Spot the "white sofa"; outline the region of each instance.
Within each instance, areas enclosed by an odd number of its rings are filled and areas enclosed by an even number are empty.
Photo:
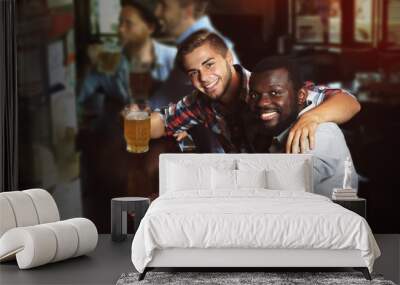
[[[95,249],[98,239],[98,235],[96,227],[90,220],[83,218],[77,218],[61,221],[57,206],[51,195],[46,191],[42,189],[29,189],[31,190],[20,191],[4,192],[0,193],[0,262],[16,259],[20,269],[27,269],[62,260],[83,255]]]

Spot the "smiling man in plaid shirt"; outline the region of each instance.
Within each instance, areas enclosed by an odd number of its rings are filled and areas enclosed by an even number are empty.
[[[178,48],[177,63],[189,77],[196,90],[175,104],[170,104],[163,114],[153,111],[151,118],[151,138],[158,138],[165,135],[174,136],[179,140],[183,138],[188,130],[195,126],[202,126],[208,128],[217,138],[219,145],[215,152],[247,152],[248,147],[244,138],[244,127],[241,114],[247,110],[249,95],[249,82],[250,72],[239,65],[234,65],[232,54],[222,39],[218,35],[205,31],[198,31],[185,40]],[[302,152],[302,144],[306,145],[305,140],[313,147],[313,138],[318,124],[330,121],[340,124],[349,120],[360,110],[360,106],[356,99],[345,91],[338,89],[327,89],[322,87],[313,89],[305,98],[310,104],[319,105],[301,116],[291,129],[286,151],[294,153]],[[303,88],[307,92],[308,88]]]

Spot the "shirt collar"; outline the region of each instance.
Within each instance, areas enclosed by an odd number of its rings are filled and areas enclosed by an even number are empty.
[[[274,137],[273,138],[271,144],[269,148],[269,152],[272,153],[279,153],[284,152],[285,148],[284,145],[286,141],[291,127],[289,127],[278,135]]]
[[[214,28],[208,16],[203,16],[200,18],[191,26],[178,37],[176,41],[177,44],[181,44],[185,39],[195,32],[202,29],[210,30],[214,30]]]
[[[286,143],[289,133],[291,129],[296,122],[293,122],[289,127],[276,136],[274,136],[272,141],[272,145],[276,145],[281,146]],[[299,114],[297,118],[301,115]]]
[[[154,40],[152,40],[153,44],[154,54],[155,58],[154,65],[156,67],[165,65],[163,64],[161,56],[158,56],[163,54],[163,52],[161,44]]]
[[[289,132],[292,126],[292,125],[283,131],[278,135],[273,138],[273,140],[279,143],[279,144],[283,144],[287,139]]]

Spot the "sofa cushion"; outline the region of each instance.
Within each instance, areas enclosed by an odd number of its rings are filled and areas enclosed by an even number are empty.
[[[18,265],[20,269],[27,269],[62,260],[82,255],[94,250],[98,241],[98,235],[96,227],[90,220],[83,218],[75,218],[73,219],[46,224],[24,227],[19,227],[8,230],[0,239],[0,261],[10,260],[16,257]]]
[[[0,213],[2,218],[0,220],[0,237],[8,230],[15,227],[28,226],[58,221],[60,220],[60,218],[57,206],[51,194],[42,189],[28,189],[30,190],[4,192],[0,193]]]

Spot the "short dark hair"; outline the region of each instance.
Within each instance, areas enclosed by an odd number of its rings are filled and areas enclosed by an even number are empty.
[[[287,70],[289,74],[289,77],[292,82],[295,93],[303,87],[303,82],[301,78],[299,65],[296,59],[291,56],[272,56],[264,59],[258,63],[255,67],[252,72],[254,74],[261,73],[281,68],[283,68]]]
[[[193,4],[194,6],[194,16],[196,19],[199,18],[205,14],[206,14],[207,9],[209,0],[178,0],[180,6],[182,7],[186,7],[189,5]]]
[[[222,55],[225,57],[228,51],[228,47],[222,37],[214,33],[210,32],[206,30],[199,30],[191,35],[186,39],[179,45],[178,44],[178,49],[176,57],[176,62],[177,66],[183,70],[185,70],[185,67],[183,61],[184,56],[190,53],[195,49],[206,44],[208,44]]]
[[[138,12],[141,18],[149,25],[153,25],[154,27],[154,34],[158,33],[161,27],[159,22],[157,18],[154,13],[154,1],[150,1],[146,4],[145,0],[122,0],[122,7],[127,6],[129,6],[135,8]]]

